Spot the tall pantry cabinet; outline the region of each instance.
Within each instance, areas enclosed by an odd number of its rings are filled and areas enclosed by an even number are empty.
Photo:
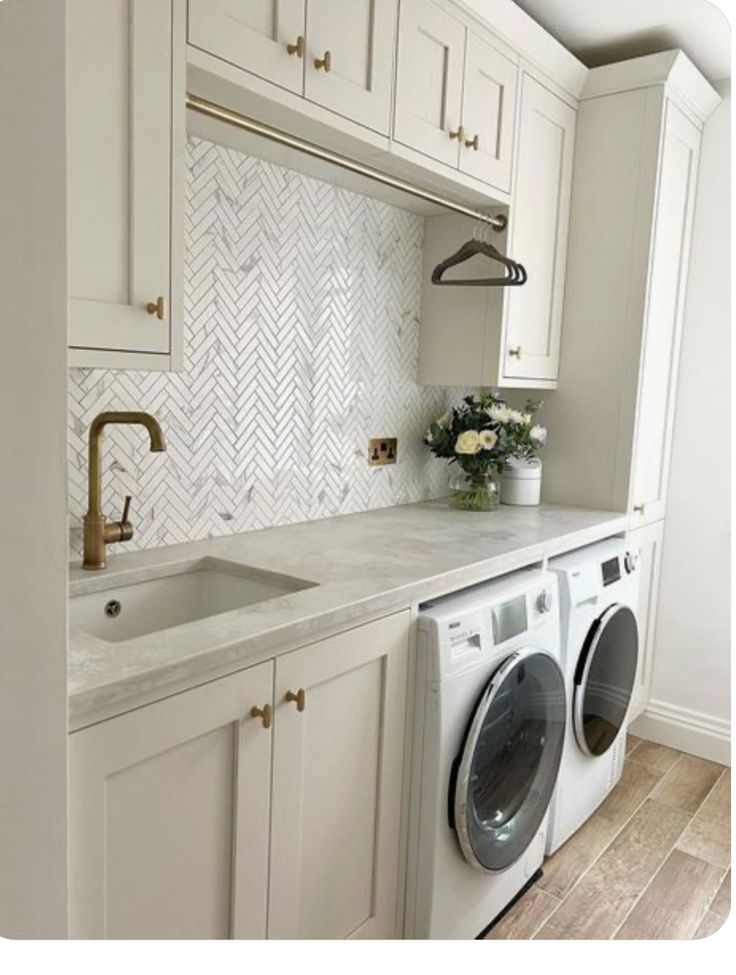
[[[559,433],[545,458],[544,498],[548,501],[627,511],[631,517],[630,541],[641,548],[642,569],[640,663],[631,718],[642,712],[649,698],[657,595],[679,361],[680,342],[702,127],[721,99],[682,52],[668,52],[591,70],[578,112],[559,381],[559,389],[546,396],[545,423]]]

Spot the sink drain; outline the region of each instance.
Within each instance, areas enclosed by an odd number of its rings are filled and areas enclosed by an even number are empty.
[[[117,600],[113,599],[106,602],[104,609],[105,615],[109,618],[115,618],[119,616],[122,609],[122,604]]]

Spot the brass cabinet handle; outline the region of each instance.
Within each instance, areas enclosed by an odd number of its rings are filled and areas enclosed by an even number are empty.
[[[285,695],[285,700],[288,702],[295,702],[296,704],[297,711],[302,712],[305,708],[305,690],[301,687],[297,692],[287,691]]]
[[[644,504],[640,504],[638,505],[634,505],[633,507],[633,511],[637,513],[644,514],[645,509],[645,505]]]
[[[252,706],[250,713],[251,717],[260,717],[262,720],[262,724],[265,729],[270,728],[272,721],[272,708],[270,704],[266,703],[261,709],[256,706]]]
[[[304,57],[305,49],[305,40],[304,36],[300,35],[297,38],[295,43],[290,43],[285,46],[289,55],[295,55],[300,59]]]
[[[146,311],[151,315],[156,315],[159,320],[164,320],[165,316],[165,299],[163,296],[159,296],[155,302],[149,302],[146,306]]]
[[[452,139],[457,139],[461,141],[464,139],[464,129],[461,124],[456,131],[449,130],[449,137],[452,141]]]
[[[316,58],[314,61],[314,65],[316,69],[323,69],[328,74],[331,70],[331,51],[326,50],[322,58]]]
[[[518,346],[514,348],[509,348],[508,353],[509,357],[515,357],[520,359],[522,350],[521,346]]]
[[[472,147],[474,151],[479,151],[479,136],[477,133],[472,140],[465,140],[465,145],[468,149]]]

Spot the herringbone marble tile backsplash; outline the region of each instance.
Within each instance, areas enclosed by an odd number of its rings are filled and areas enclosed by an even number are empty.
[[[106,435],[104,455],[104,510],[112,518],[126,493],[132,494],[136,537],[126,547],[151,547],[442,496],[447,486],[447,467],[430,456],[420,441],[429,419],[443,412],[449,400],[447,390],[419,388],[415,382],[420,306],[423,222],[420,216],[193,137],[187,145],[185,368],[181,374],[72,369],[69,382],[69,485],[72,553],[81,554],[81,517],[86,509],[87,429],[96,413],[110,409],[145,409],[160,420],[168,442],[167,454],[149,454],[145,433],[137,428],[111,428]],[[364,460],[369,436],[399,437],[399,463],[391,468],[369,468]]]

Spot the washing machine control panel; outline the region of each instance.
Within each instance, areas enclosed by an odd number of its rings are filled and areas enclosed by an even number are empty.
[[[536,608],[540,614],[544,614],[550,612],[553,606],[553,597],[551,592],[547,590],[543,590],[537,597],[536,602]]]
[[[632,573],[637,569],[639,558],[637,552],[626,551],[624,558],[624,567],[627,574]]]

